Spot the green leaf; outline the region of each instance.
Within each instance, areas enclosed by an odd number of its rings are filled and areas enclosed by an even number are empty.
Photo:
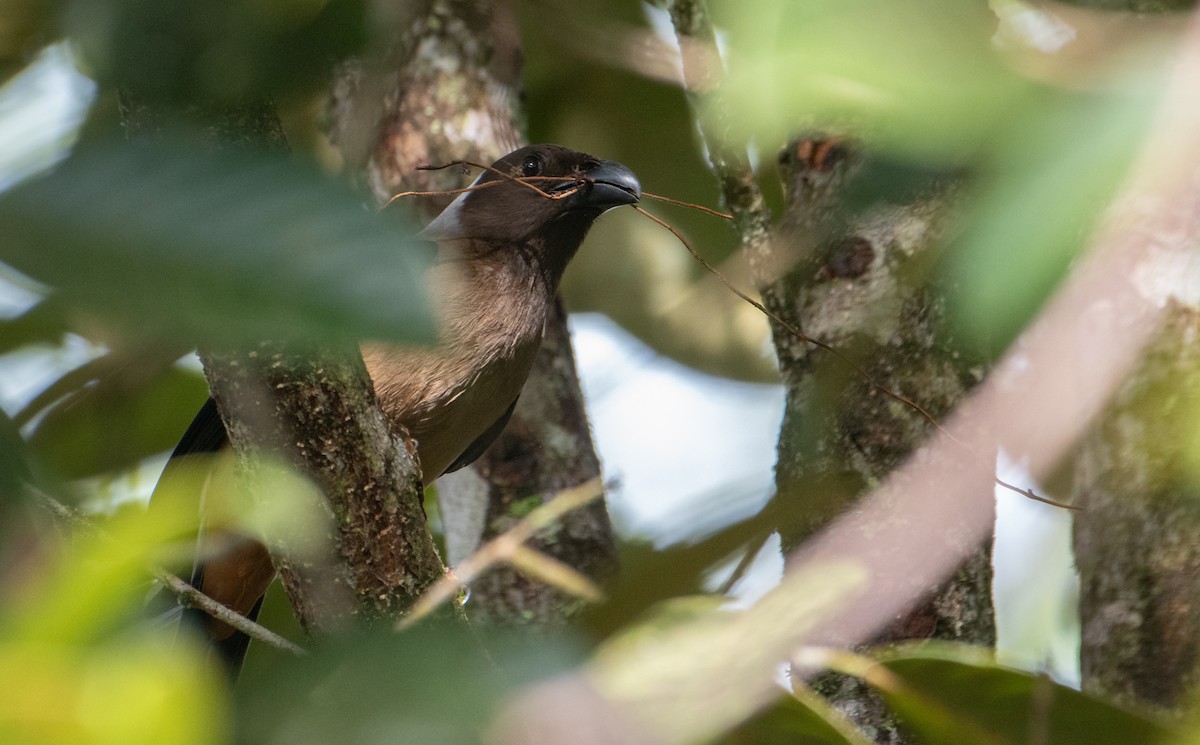
[[[83,314],[95,314],[119,326],[130,336],[173,344],[236,345],[267,339],[302,341],[374,339],[417,342],[432,337],[421,277],[428,249],[413,238],[414,228],[390,216],[372,214],[355,197],[310,167],[289,160],[240,152],[203,152],[169,144],[113,144],[80,151],[50,176],[25,184],[0,198],[0,259],[31,278],[57,289],[61,300]]]
[[[820,128],[859,134],[894,151],[933,160],[954,159],[974,151],[1000,129],[1021,103],[1028,86],[1003,66],[990,44],[995,22],[984,2],[945,3],[934,0],[771,0],[751,4],[727,1],[713,4],[717,23],[729,31],[729,77],[722,89],[727,99],[712,100],[713,106],[729,108],[733,137],[773,148],[799,129]]]
[[[311,91],[326,81],[333,62],[356,52],[365,35],[365,3],[361,0],[233,0],[225,2],[192,2],[188,0],[72,0],[66,10],[63,29],[80,52],[90,74],[105,86],[135,91],[154,100],[187,103],[238,102],[275,94]]]
[[[68,327],[68,322],[62,306],[51,297],[41,301],[21,314],[12,318],[0,319],[0,354],[7,353],[27,345],[36,344],[59,344]]]
[[[93,386],[78,390],[51,406],[29,437],[30,446],[41,462],[65,478],[79,478],[125,469],[150,456],[170,449],[178,440],[192,416],[208,395],[207,383],[199,372],[172,367],[146,381],[138,374],[107,376]]]
[[[517,686],[562,671],[575,655],[572,646],[543,633],[520,639],[480,630],[472,632],[458,625],[417,628],[398,636],[386,631],[329,638],[309,657],[281,659],[253,677],[244,676],[237,687],[238,741],[263,745],[367,745],[375,743],[420,743],[424,745],[458,745],[483,741],[483,733],[504,700]]]
[[[1142,142],[1150,114],[1156,110],[1153,94],[1143,93],[1120,95],[1072,94],[1047,98],[1034,114],[1013,123],[986,165],[963,236],[948,258],[945,274],[953,289],[952,310],[959,328],[1002,349],[1025,325],[1066,274],[1072,262],[1091,237],[1098,217],[1118,188]]]
[[[68,647],[22,642],[0,644],[0,678],[21,683],[9,686],[0,704],[0,741],[25,745],[69,743],[76,745],[222,745],[229,742],[229,705],[219,673],[196,651],[174,641],[174,635],[160,632],[80,647]]]
[[[0,84],[6,83],[8,79],[20,73],[33,58],[38,50],[56,38],[55,28],[62,0],[6,0],[0,3],[0,15],[3,19],[3,26],[0,35]]]
[[[195,531],[195,518],[180,511],[160,510],[152,516],[139,507],[124,510],[95,530],[71,524],[76,533],[56,553],[50,545],[32,553],[19,581],[5,586],[5,602],[0,608],[0,680],[21,682],[7,687],[0,701],[0,742],[153,745],[172,742],[181,745],[217,745],[228,742],[229,708],[218,673],[199,651],[177,641],[173,629],[137,627],[142,616],[149,569],[163,552],[163,540],[176,536],[188,525]]]
[[[862,566],[852,561],[829,560],[786,575],[781,584],[744,612],[713,609],[716,598],[678,599],[665,604],[649,620],[607,640],[588,665],[588,680],[602,695],[630,711],[651,734],[670,742],[704,741],[732,729],[781,696],[773,674],[782,660],[788,659],[799,640],[861,592],[866,578]]]
[[[194,535],[198,528],[196,511],[167,504],[148,512],[139,505],[119,510],[111,519],[95,519],[96,529],[72,525],[75,532],[58,559],[43,566],[34,580],[20,583],[10,589],[5,605],[0,606],[0,640],[14,639],[29,643],[64,646],[88,645],[128,630],[142,612],[152,567],[168,554],[175,540],[184,535]]]
[[[1037,675],[1000,667],[977,648],[946,645],[922,645],[884,654],[881,665],[896,676],[901,686],[869,679],[911,728],[931,745],[959,745],[964,742],[979,742],[980,731],[994,736],[994,742],[1018,745],[1030,742],[1061,743],[1087,743],[1091,745],[1149,745],[1165,741],[1174,734],[1160,724]]]
[[[719,741],[723,745],[870,745],[870,741],[818,695],[808,692],[801,694],[803,699],[785,698],[739,726]]]
[[[0,515],[3,511],[4,503],[14,498],[23,482],[30,479],[31,472],[26,444],[21,437],[17,428],[7,414],[0,408]]]

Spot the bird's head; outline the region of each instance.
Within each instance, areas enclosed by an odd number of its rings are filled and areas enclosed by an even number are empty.
[[[523,147],[498,160],[477,178],[470,191],[461,195],[425,228],[422,235],[433,240],[471,239],[504,243],[551,242],[573,253],[595,219],[609,209],[638,202],[641,194],[638,179],[626,166],[556,145],[543,144]]]

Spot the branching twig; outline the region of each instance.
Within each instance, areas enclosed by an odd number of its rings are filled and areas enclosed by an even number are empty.
[[[408,629],[427,616],[441,604],[455,596],[460,589],[497,563],[509,562],[523,569],[534,563],[539,565],[534,571],[542,581],[590,600],[600,597],[600,591],[591,580],[564,564],[543,555],[523,545],[540,530],[550,525],[566,514],[590,503],[604,494],[603,483],[599,476],[582,484],[563,490],[528,515],[507,531],[482,546],[472,555],[452,569],[417,601],[395,627],[399,631]]]

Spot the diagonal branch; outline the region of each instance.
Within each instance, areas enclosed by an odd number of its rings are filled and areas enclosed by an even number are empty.
[[[307,655],[307,651],[292,642],[217,602],[164,568],[155,566],[148,570],[154,579],[171,592],[186,606],[196,608],[254,639],[273,647],[297,656]],[[59,501],[50,495],[29,485],[30,492],[55,517],[74,528],[82,530],[109,540],[115,540],[86,516]]]

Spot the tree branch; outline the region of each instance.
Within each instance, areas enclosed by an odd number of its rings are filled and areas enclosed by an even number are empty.
[[[299,656],[308,652],[292,642],[217,602],[164,568],[155,566],[148,569],[148,573],[158,582],[177,597],[185,605],[199,609],[250,637],[282,651]],[[37,488],[27,484],[28,489],[38,502],[57,518],[76,529],[80,529],[109,541],[116,540],[87,517]]]
[[[669,10],[679,44],[685,85],[713,171],[718,180],[725,203],[732,214],[742,251],[748,262],[757,285],[762,292],[773,283],[775,272],[770,270],[770,249],[771,217],[744,148],[735,146],[728,136],[728,113],[720,98],[720,90],[722,63],[705,0],[672,0]]]

